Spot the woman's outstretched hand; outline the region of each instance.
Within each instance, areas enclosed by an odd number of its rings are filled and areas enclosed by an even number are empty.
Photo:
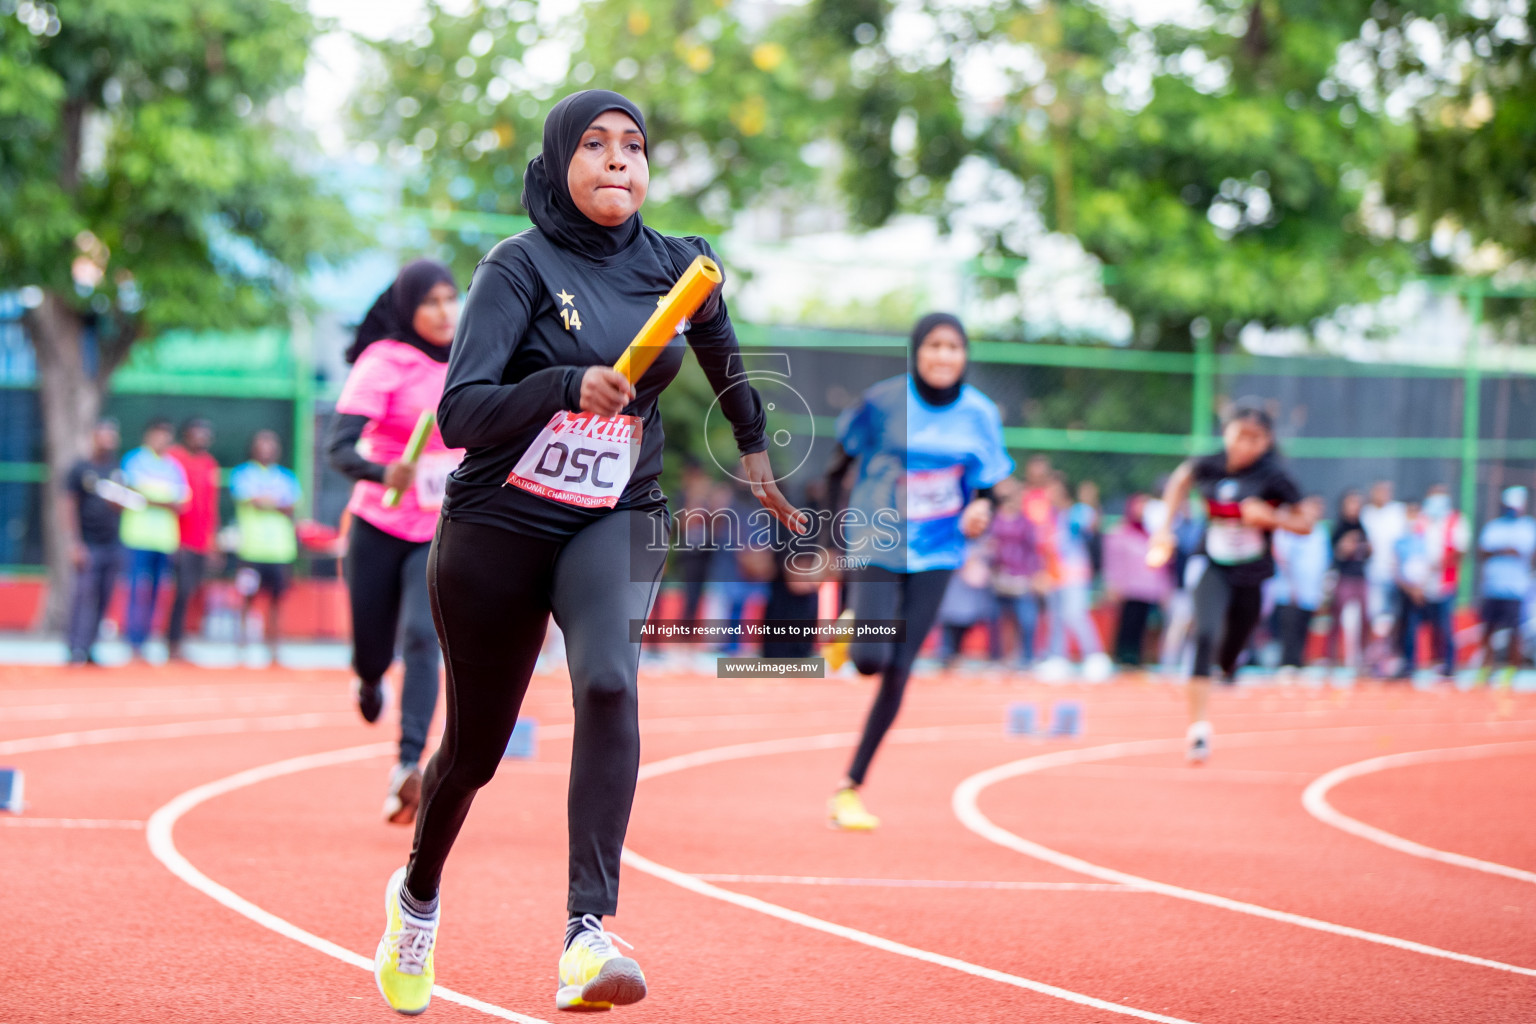
[[[745,480],[749,485],[752,493],[771,514],[793,532],[797,534],[804,534],[807,529],[806,516],[789,502],[778,489],[767,452],[763,451],[743,455],[741,459]]]

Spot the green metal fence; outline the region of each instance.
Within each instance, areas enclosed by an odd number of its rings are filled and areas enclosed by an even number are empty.
[[[1072,421],[1072,416],[1034,415],[1011,407],[1004,410],[1006,444],[1018,454],[1037,452],[1126,460],[1135,468],[1167,470],[1181,457],[1215,448],[1219,402],[1240,388],[1261,391],[1273,384],[1300,395],[1325,393],[1346,406],[1410,393],[1424,397],[1395,422],[1385,418],[1378,433],[1319,434],[1280,426],[1286,455],[1304,464],[1377,462],[1387,467],[1418,459],[1455,470],[1462,509],[1473,515],[1490,503],[1479,499],[1480,465],[1495,469],[1481,478],[1528,482],[1525,462],[1536,462],[1536,352],[1489,347],[1481,342],[1484,302],[1493,297],[1536,297],[1536,288],[1500,288],[1485,280],[1448,279],[1431,282],[1434,288],[1461,296],[1473,327],[1455,362],[1383,363],[1312,357],[1268,357],[1216,350],[1209,338],[1199,340],[1191,352],[1161,352],[1109,347],[976,340],[970,352],[977,371],[1027,390],[1077,388],[1085,406],[1094,401],[1096,382],[1131,374],[1130,404],[1155,381],[1163,381],[1161,407],[1130,419],[1139,427],[1158,419],[1164,429],[1093,429]],[[334,397],[340,381],[316,381],[310,336],[303,330],[274,329],[235,336],[169,335],[139,348],[114,378],[111,391],[118,396],[157,396],[172,414],[193,400],[274,400],[288,405],[291,460],[310,500],[318,480],[314,425],[316,405]],[[835,330],[740,324],[742,345],[754,348],[873,354],[905,352],[906,338]],[[0,461],[0,484],[41,485],[47,481],[46,467],[35,459]],[[1518,384],[1517,400],[1491,420],[1483,398],[1490,381],[1504,385]],[[817,417],[817,432],[826,435],[836,408],[822,408]],[[1440,431],[1416,431],[1416,424],[1440,422]],[[0,382],[0,387],[26,388],[29,381]],[[1184,412],[1166,407],[1173,400],[1188,402]]]

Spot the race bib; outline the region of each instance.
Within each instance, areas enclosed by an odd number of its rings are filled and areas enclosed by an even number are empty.
[[[956,515],[961,511],[963,497],[961,483],[963,467],[956,465],[944,469],[912,471],[906,474],[903,480],[906,502],[907,518],[912,521],[921,521],[945,518]]]
[[[614,508],[623,492],[639,457],[642,423],[638,417],[623,415],[603,417],[590,413],[559,412],[552,418],[509,473],[506,483],[548,499],[583,508]]]
[[[1208,524],[1205,545],[1207,554],[1211,560],[1219,564],[1233,565],[1258,560],[1266,554],[1266,541],[1264,532],[1252,526],[1247,526],[1236,520],[1213,520]]]
[[[423,453],[416,462],[414,487],[418,506],[425,510],[440,510],[443,504],[448,477],[463,459],[462,451]]]

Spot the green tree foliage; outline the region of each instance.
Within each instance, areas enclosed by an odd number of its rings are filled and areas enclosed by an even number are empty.
[[[1524,1],[1443,2],[1374,6],[1361,37],[1380,72],[1381,91],[1402,90],[1416,99],[1408,115],[1414,130],[1412,144],[1393,154],[1384,174],[1387,202],[1410,219],[1412,237],[1427,244],[1441,231],[1441,244],[1425,247],[1424,260],[1431,269],[1448,272],[1466,269],[1448,233],[1465,231],[1474,244],[1493,243],[1500,249],[1474,269],[1485,271],[1502,263],[1536,260],[1536,5]]]
[[[26,289],[26,323],[37,353],[48,462],[55,480],[84,450],[108,380],[136,338],[165,327],[227,327],[285,318],[295,296],[294,277],[314,257],[338,254],[354,236],[346,207],[305,172],[303,142],[286,127],[285,93],[300,83],[317,22],[284,0],[0,0],[0,283]],[[47,514],[49,562],[60,585],[69,559],[57,517]],[[68,589],[52,587],[55,602]]]
[[[764,13],[710,0],[588,0],[566,19],[546,22],[528,0],[451,12],[433,0],[424,26],[409,38],[376,43],[377,65],[352,106],[358,133],[404,171],[408,205],[518,214],[525,163],[540,151],[543,117],[559,97],[579,87],[612,88],[632,97],[646,113],[652,146],[647,220],[673,233],[715,231],[748,205],[792,207],[810,196],[831,200],[839,183],[855,224],[877,226],[898,209],[933,201],[966,151],[949,62],[899,64],[884,45],[884,0],[848,4],[829,0]],[[461,269],[468,269],[494,238],[466,233],[443,236]]]
[[[1050,227],[1074,234],[1089,251],[1113,267],[1109,293],[1134,316],[1139,344],[1188,348],[1191,325],[1203,321],[1230,338],[1245,324],[1305,325],[1347,303],[1373,298],[1411,264],[1396,240],[1369,229],[1361,207],[1383,161],[1406,144],[1408,132],[1367,106],[1335,73],[1338,48],[1358,35],[1370,5],[1360,0],[1319,5],[1301,0],[1213,0],[1204,6],[1204,28],[1161,26],[1149,30],[1118,23],[1096,7],[1053,1],[1019,7],[998,21],[997,32],[1038,52],[1043,73],[1024,80],[989,124],[988,149],[994,160],[1026,181]]]

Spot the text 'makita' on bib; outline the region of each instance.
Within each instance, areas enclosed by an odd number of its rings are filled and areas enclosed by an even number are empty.
[[[511,470],[505,482],[550,500],[584,508],[614,508],[628,483],[639,455],[643,423],[638,417],[619,414],[605,417],[594,414],[563,411],[554,415]]]

